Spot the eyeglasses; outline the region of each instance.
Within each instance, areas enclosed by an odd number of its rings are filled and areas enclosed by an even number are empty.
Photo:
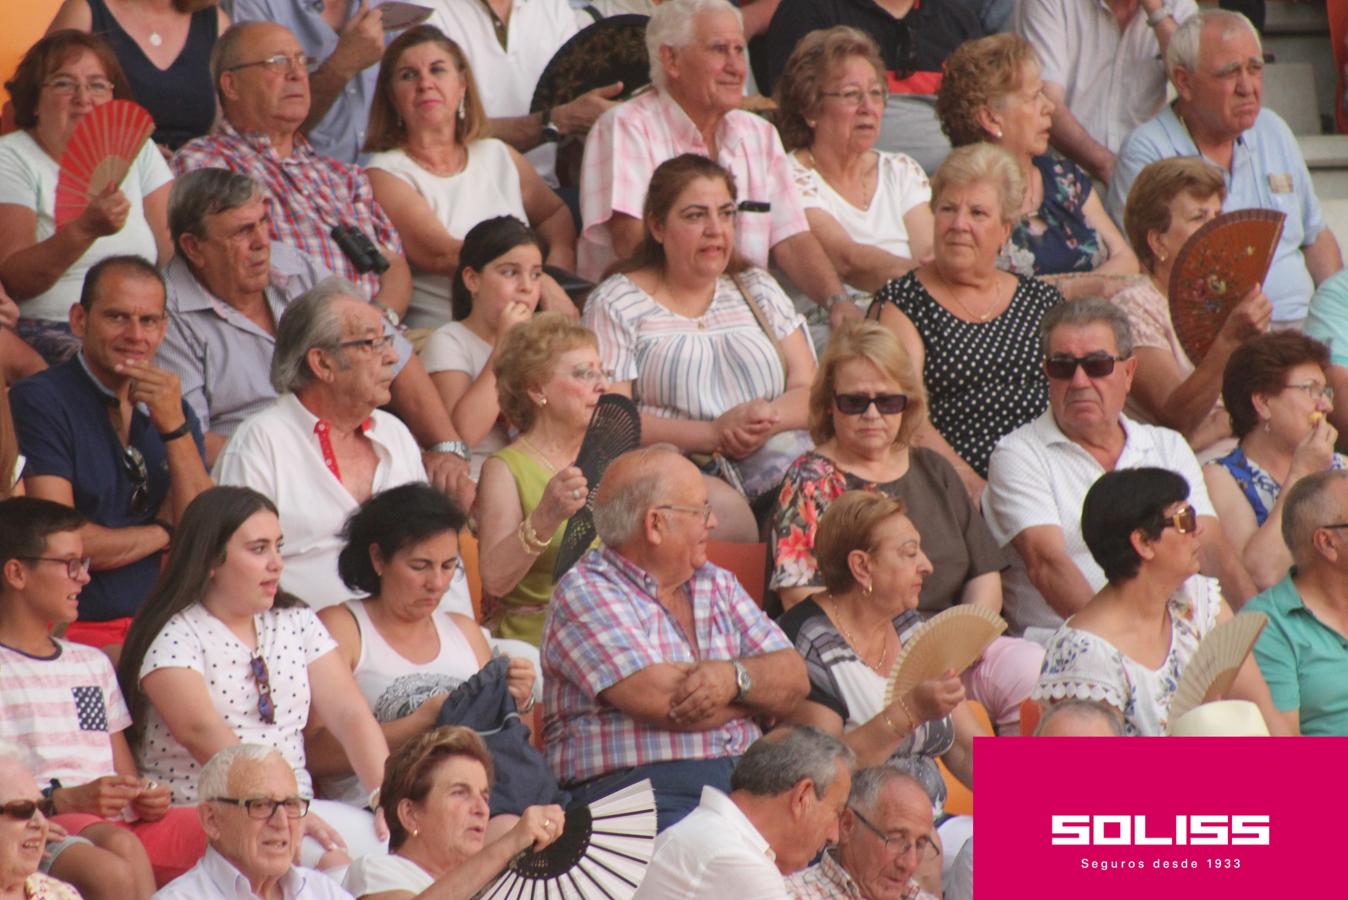
[[[712,515],[712,508],[709,502],[700,507],[672,505],[668,504],[656,506],[653,509],[664,511],[672,511],[693,514],[700,514],[703,518],[703,526],[709,526]]]
[[[310,799],[293,797],[283,799],[259,798],[247,798],[215,797],[210,801],[230,804],[242,807],[250,818],[258,820],[267,820],[272,818],[278,809],[284,809],[287,819],[296,819],[306,816],[310,806]]]
[[[37,562],[43,561],[59,563],[65,566],[68,577],[75,580],[88,573],[91,563],[91,558],[87,557],[82,559],[70,558],[58,558],[25,556],[16,558],[26,561]]]
[[[13,800],[0,805],[0,813],[9,818],[21,821],[30,821],[34,819],[41,807],[39,801],[28,799],[30,800]]]
[[[1116,357],[1101,353],[1081,357],[1060,356],[1051,356],[1044,362],[1044,368],[1048,377],[1057,380],[1071,380],[1074,376],[1079,365],[1089,378],[1102,378],[1113,373],[1116,362],[1124,361],[1129,357]]]
[[[275,724],[275,709],[271,694],[269,671],[263,657],[259,654],[251,658],[249,664],[258,690],[258,702],[257,706],[260,717],[267,724]]]
[[[1289,384],[1284,386],[1284,389],[1296,389],[1305,391],[1312,402],[1316,401],[1322,397],[1328,401],[1332,401],[1334,397],[1334,389],[1327,385],[1312,381],[1299,384]]]
[[[264,59],[242,63],[227,67],[224,71],[230,72],[254,66],[261,66],[266,68],[268,72],[279,72],[285,70],[289,70],[292,66],[306,71],[315,65],[316,59],[303,53],[291,55],[279,53]]]
[[[132,515],[140,516],[149,511],[149,481],[146,461],[141,451],[135,445],[127,445],[124,450],[121,459],[123,469],[132,484],[132,491],[130,509]]]
[[[834,401],[837,410],[845,415],[863,415],[873,403],[881,415],[892,415],[905,411],[909,401],[908,396],[903,394],[886,394],[872,395],[857,393],[835,394]]]
[[[589,384],[593,384],[605,382],[610,380],[610,373],[601,369],[585,367],[578,367],[567,373],[570,377]]]
[[[857,109],[862,103],[864,99],[882,106],[886,103],[888,93],[885,89],[877,87],[865,90],[856,87],[852,87],[839,91],[821,91],[819,96],[841,99],[844,105]]]
[[[1162,521],[1162,527],[1173,527],[1181,534],[1189,534],[1195,532],[1197,528],[1197,514],[1195,508],[1191,505],[1186,505],[1169,517],[1164,517]]]
[[[849,810],[863,825],[884,842],[884,851],[895,856],[903,856],[916,847],[920,860],[930,860],[936,855],[937,849],[935,844],[926,835],[920,836],[914,841],[903,835],[887,835],[864,816],[856,808],[848,806]]]
[[[56,76],[44,82],[44,86],[54,93],[63,96],[70,96],[76,94],[81,88],[93,99],[112,97],[115,88],[111,81],[103,78],[95,78],[82,82],[78,79],[67,76]]]
[[[393,337],[389,335],[383,335],[373,338],[356,339],[340,342],[337,346],[341,349],[360,347],[372,353],[379,353],[392,345]]]

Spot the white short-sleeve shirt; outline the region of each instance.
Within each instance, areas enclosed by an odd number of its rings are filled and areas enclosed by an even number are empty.
[[[477,379],[486,367],[494,348],[460,321],[444,324],[431,334],[421,352],[421,358],[428,374],[453,371],[465,373],[471,381]],[[510,435],[503,418],[499,418],[482,440],[472,447],[471,472],[474,479],[478,478],[485,459],[510,443]]]
[[[396,854],[377,853],[363,856],[352,863],[345,874],[342,885],[345,890],[358,897],[389,892],[419,893],[431,887],[435,880],[428,872],[411,860]]]

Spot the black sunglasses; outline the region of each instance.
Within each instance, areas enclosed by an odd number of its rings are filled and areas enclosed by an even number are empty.
[[[259,653],[250,659],[250,667],[256,683],[258,692],[258,711],[261,718],[267,724],[275,724],[275,709],[271,694],[269,671],[264,659]]]
[[[9,818],[21,821],[31,821],[35,816],[40,808],[40,802],[35,800],[13,800],[0,805],[0,813]]]
[[[1116,357],[1104,354],[1093,354],[1085,357],[1052,356],[1045,361],[1044,368],[1048,377],[1057,380],[1069,380],[1073,378],[1079,365],[1089,378],[1100,378],[1110,375],[1114,370],[1116,362],[1125,361],[1128,357]]]
[[[127,445],[120,458],[124,470],[132,485],[131,506],[131,514],[137,516],[145,515],[149,508],[149,481],[146,461],[141,451],[133,445]]]
[[[880,414],[891,415],[904,412],[910,399],[904,394],[885,394],[873,395],[857,393],[835,394],[834,401],[837,410],[845,415],[863,415],[873,403]]]

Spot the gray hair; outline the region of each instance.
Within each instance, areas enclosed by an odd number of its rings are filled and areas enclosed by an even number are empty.
[[[1344,511],[1329,489],[1334,482],[1348,478],[1348,470],[1330,470],[1306,476],[1297,481],[1287,492],[1282,513],[1281,534],[1297,565],[1304,565],[1313,561],[1315,555],[1312,544],[1314,533],[1319,528],[1342,521]]]
[[[241,743],[225,747],[215,753],[201,770],[198,788],[198,798],[203,801],[229,796],[229,780],[235,764],[241,761],[261,762],[274,757],[279,759],[289,767],[284,757],[276,748],[254,743]]]
[[[1207,24],[1217,24],[1222,26],[1220,38],[1225,39],[1242,28],[1253,37],[1262,57],[1262,44],[1259,34],[1248,18],[1240,13],[1223,9],[1201,9],[1179,25],[1169,40],[1165,56],[1165,65],[1167,76],[1174,81],[1174,71],[1180,67],[1192,73],[1199,71],[1202,33]]]
[[[191,234],[199,238],[205,237],[205,219],[209,216],[233,210],[243,206],[262,194],[261,186],[251,177],[222,168],[207,167],[190,171],[174,180],[168,200],[168,223],[173,243],[177,247],[183,234]]]
[[[925,787],[920,780],[908,772],[891,765],[881,764],[860,770],[853,777],[849,798],[849,805],[860,810],[863,815],[869,816],[875,811],[881,792],[896,781],[910,784],[931,804]]]
[[[611,548],[624,546],[641,534],[645,513],[663,498],[666,473],[653,463],[653,457],[669,453],[678,453],[677,449],[666,443],[657,443],[622,455],[635,460],[636,471],[628,480],[602,493],[602,502],[598,496],[593,508],[593,521],[596,533],[602,542]]]
[[[1124,359],[1133,356],[1134,343],[1131,326],[1125,312],[1110,301],[1102,298],[1091,297],[1072,301],[1060,301],[1043,315],[1040,325],[1041,352],[1047,359],[1051,333],[1060,326],[1082,328],[1098,323],[1106,324],[1112,329],[1118,355]]]
[[[306,361],[308,351],[315,348],[332,349],[339,345],[342,337],[341,321],[332,311],[333,302],[344,297],[366,302],[362,291],[349,281],[333,276],[321,281],[290,304],[277,325],[275,346],[269,375],[273,388],[281,394],[298,392],[313,380],[314,376]]]
[[[239,47],[250,29],[265,23],[253,21],[248,22],[234,22],[224,33],[219,36],[212,47],[208,62],[213,85],[222,104],[224,99],[220,89],[220,80],[226,70],[237,63],[239,55]]]
[[[803,779],[809,778],[813,783],[816,797],[822,797],[832,785],[837,775],[837,765],[840,761],[850,771],[856,767],[855,753],[840,740],[814,727],[801,725],[789,728],[760,738],[744,753],[731,775],[731,790],[742,790],[754,796],[775,796],[787,793]]]
[[[1035,736],[1041,735],[1051,721],[1062,716],[1074,717],[1080,720],[1099,719],[1104,721],[1115,736],[1124,737],[1124,726],[1121,716],[1111,707],[1099,701],[1076,698],[1069,698],[1053,704],[1043,715],[1034,731]]]
[[[651,83],[660,91],[667,90],[667,79],[660,58],[660,47],[680,48],[690,44],[694,41],[695,20],[701,13],[711,11],[723,11],[732,13],[743,28],[743,18],[739,9],[726,0],[668,0],[654,8],[646,26],[645,39],[649,60]]]

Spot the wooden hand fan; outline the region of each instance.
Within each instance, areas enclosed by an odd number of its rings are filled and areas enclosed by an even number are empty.
[[[596,535],[593,523],[593,502],[600,480],[611,462],[624,453],[640,446],[640,417],[635,403],[625,396],[609,393],[600,398],[584,437],[575,464],[584,474],[588,488],[586,505],[576,512],[568,522],[555,562],[553,574],[554,581],[559,580],[591,546]]]
[[[1246,209],[1220,215],[1199,228],[1186,242],[1177,255],[1168,286],[1171,316],[1179,341],[1195,365],[1203,359],[1230,311],[1254,285],[1262,284],[1274,259],[1285,219],[1285,213],[1268,209]]]
[[[526,897],[547,900],[566,898],[607,898],[611,900],[626,900],[634,895],[643,878],[652,855],[657,822],[654,792],[649,780],[643,780],[585,806],[568,808],[562,834],[540,852],[525,851],[516,857],[502,874],[478,896],[485,899]]]
[[[136,158],[154,130],[154,121],[146,110],[132,101],[115,99],[97,107],[78,121],[61,157],[60,172],[56,192],[54,218],[58,228],[79,217],[91,201],[110,185],[120,185]]]
[[[971,665],[997,636],[1005,632],[1007,624],[1001,617],[980,606],[972,605],[957,605],[938,614],[919,627],[899,652],[887,683],[884,704],[888,706],[923,682],[940,676],[950,669],[960,674]]]
[[[1186,713],[1204,703],[1223,698],[1231,686],[1240,668],[1268,621],[1266,614],[1256,612],[1240,613],[1214,628],[1201,642],[1181,674],[1179,684],[1171,700],[1168,721],[1173,723]]]

